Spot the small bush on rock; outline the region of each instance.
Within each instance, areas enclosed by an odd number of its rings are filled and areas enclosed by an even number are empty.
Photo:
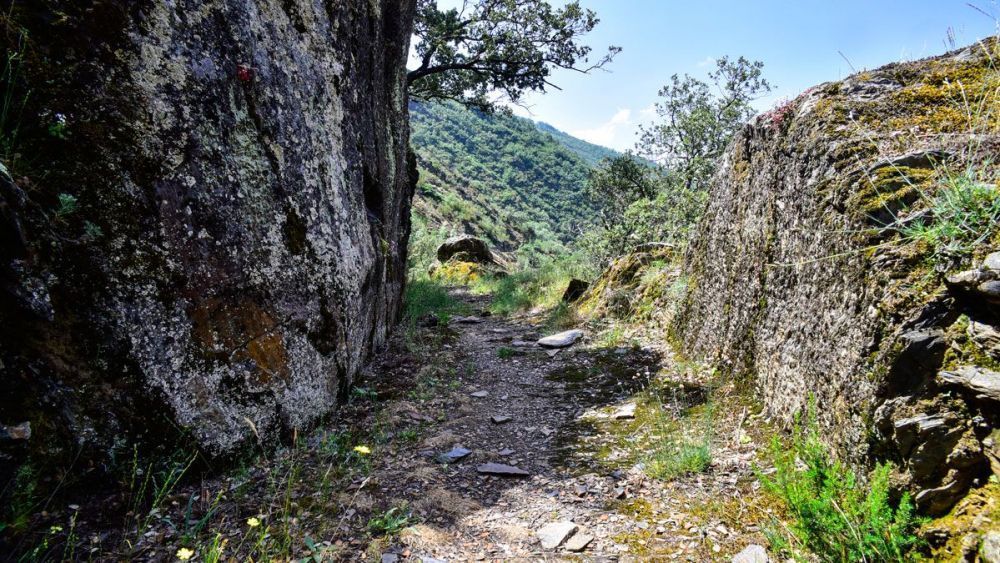
[[[878,465],[865,488],[849,467],[833,459],[828,449],[820,439],[813,411],[810,407],[810,416],[805,426],[797,419],[791,448],[776,438],[772,441],[771,452],[775,467],[774,474],[759,476],[764,488],[784,501],[793,520],[778,531],[773,529],[768,535],[773,548],[799,560],[806,560],[808,554],[823,561],[851,562],[872,561],[910,561],[908,554],[920,542],[914,532],[922,520],[915,516],[910,498],[905,493],[895,507],[890,500],[889,465]]]

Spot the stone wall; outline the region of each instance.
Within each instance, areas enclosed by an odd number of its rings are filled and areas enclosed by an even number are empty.
[[[0,191],[0,325],[0,425],[31,424],[31,438],[5,446],[4,455],[71,461],[82,450],[92,466],[131,456],[131,443],[164,444],[175,438],[212,456],[232,454],[248,444],[269,442],[309,426],[332,410],[372,351],[383,344],[400,308],[414,170],[409,158],[404,68],[411,31],[413,0],[185,0],[171,1],[94,0],[18,2],[3,20],[7,52],[22,52],[16,86],[21,126]]]
[[[926,212],[927,202],[950,175],[974,166],[985,183],[996,183],[996,170],[984,163],[999,147],[994,111],[969,119],[962,100],[995,102],[998,74],[985,50],[997,51],[995,41],[925,61],[892,65],[813,88],[752,122],[733,142],[713,186],[707,212],[686,258],[687,294],[674,327],[682,346],[694,356],[716,361],[735,376],[750,380],[769,414],[787,422],[815,396],[818,418],[828,439],[852,460],[889,460],[898,466],[897,480],[915,493],[919,506],[929,512],[944,512],[970,485],[981,484],[990,472],[988,458],[997,455],[990,434],[997,425],[999,408],[974,392],[946,382],[939,373],[966,364],[994,367],[1000,353],[995,344],[973,338],[969,325],[992,330],[1000,320],[983,295],[965,294],[946,283],[946,273],[980,265],[1000,240],[995,229],[972,252],[944,255],[899,234],[906,222],[935,220]]]

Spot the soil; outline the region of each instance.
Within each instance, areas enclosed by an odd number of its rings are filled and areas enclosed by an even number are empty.
[[[767,443],[766,423],[730,384],[719,386],[712,372],[678,359],[658,338],[645,341],[639,333],[628,344],[602,342],[592,326],[574,346],[554,352],[536,346],[537,338],[552,333],[534,316],[499,317],[486,315],[487,298],[460,293],[474,314],[434,326],[401,331],[394,345],[374,363],[334,420],[307,436],[294,436],[296,447],[250,460],[234,471],[166,491],[162,505],[148,516],[125,496],[49,511],[49,522],[71,522],[72,559],[174,561],[180,548],[192,549],[192,560],[207,560],[212,544],[224,544],[221,560],[362,560],[379,561],[636,560],[727,561],[749,544],[766,544],[761,530],[771,522],[771,508],[753,472]],[[650,467],[659,442],[687,435],[705,435],[712,459],[704,469],[658,480]],[[575,536],[555,548],[543,549],[537,531],[555,521],[575,523]],[[487,476],[477,470],[490,462],[526,470],[528,476]],[[107,530],[96,515],[126,511],[123,528]],[[458,446],[472,452],[454,463],[443,463],[440,456]],[[46,548],[66,553],[65,531]],[[635,404],[632,417],[621,408]]]

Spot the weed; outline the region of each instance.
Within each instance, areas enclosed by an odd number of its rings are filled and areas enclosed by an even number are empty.
[[[928,245],[936,258],[968,255],[979,245],[988,240],[997,230],[1000,219],[1000,190],[996,184],[988,183],[974,170],[970,169],[958,174],[945,174],[943,181],[934,194],[923,196],[929,212],[922,218],[906,224],[899,229],[904,238]]]
[[[371,388],[357,386],[359,387],[352,387],[350,393],[351,401],[357,400],[366,401],[375,401],[378,396],[377,392]]]
[[[551,330],[567,329],[576,325],[579,321],[575,308],[571,305],[565,302],[560,301],[557,305],[550,310],[546,318],[545,325]]]
[[[134,446],[130,477],[127,485],[126,492],[130,508],[125,525],[125,542],[130,550],[134,548],[154,519],[159,516],[159,512],[165,500],[169,497],[196,459],[196,455],[187,456],[179,454],[161,464],[153,462],[144,465],[140,462],[137,447]]]
[[[408,507],[405,503],[393,507],[383,513],[372,516],[367,525],[369,532],[375,535],[393,535],[398,533],[411,524],[412,520],[411,514]]]
[[[619,346],[625,342],[625,331],[623,327],[616,325],[600,333],[596,341],[597,347],[614,348]]]
[[[76,197],[65,193],[60,193],[58,196],[58,206],[55,212],[56,218],[64,218],[76,212],[78,208],[78,202]]]
[[[22,113],[31,92],[21,86],[23,75],[24,54],[27,48],[27,32],[23,30],[16,30],[17,36],[17,47],[7,50],[0,77],[0,82],[3,86],[3,93],[0,99],[0,162],[13,173],[17,172],[17,157],[18,139]]]
[[[9,492],[9,501],[6,509],[3,514],[3,519],[0,523],[0,533],[8,527],[18,532],[25,528],[34,510],[37,499],[36,491],[37,483],[37,477],[32,464],[24,464],[18,470],[13,479],[9,484],[4,496]]]
[[[820,437],[815,420],[814,402],[810,405],[807,423],[803,426],[801,417],[797,417],[791,447],[787,447],[775,436],[770,449],[776,470],[772,476],[759,475],[763,487],[784,501],[793,520],[781,531],[773,528],[768,534],[772,548],[805,561],[808,552],[824,561],[907,561],[909,551],[920,543],[914,532],[922,519],[915,517],[909,496],[905,493],[894,508],[890,502],[889,465],[878,464],[865,488],[851,469],[833,458]]]
[[[411,279],[407,285],[404,298],[404,320],[411,326],[415,325],[417,320],[429,314],[436,315],[439,320],[446,320],[447,316],[468,312],[468,306],[449,294],[447,287],[438,281],[427,279]]]
[[[687,443],[675,443],[671,442],[660,446],[651,457],[647,466],[647,473],[652,477],[663,480],[671,480],[682,475],[705,472],[712,462],[711,450],[708,443],[691,444]]]
[[[508,359],[514,356],[516,352],[512,348],[506,347],[499,347],[497,350],[497,357],[501,359]]]
[[[671,480],[685,475],[704,472],[709,468],[712,460],[712,450],[711,443],[713,432],[713,410],[711,404],[686,411],[679,421],[675,422],[665,405],[675,405],[680,402],[675,398],[667,402],[658,394],[654,394],[647,408],[655,409],[651,422],[657,439],[646,463],[646,472],[652,477],[663,480]]]

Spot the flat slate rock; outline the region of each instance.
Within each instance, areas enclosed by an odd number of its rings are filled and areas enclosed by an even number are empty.
[[[514,466],[490,462],[477,467],[477,472],[483,474],[503,476],[525,477],[530,475],[530,473],[520,468]]]
[[[635,412],[637,407],[636,403],[628,403],[621,406],[613,413],[612,417],[615,419],[631,419],[635,418]]]
[[[1000,373],[976,366],[962,366],[950,371],[942,371],[937,377],[946,384],[956,385],[976,394],[980,398],[1000,402]]]
[[[463,324],[478,324],[483,322],[482,318],[470,316],[453,316],[451,318],[452,322]]]
[[[769,563],[770,559],[764,547],[755,544],[751,544],[732,558],[732,563]]]
[[[572,345],[584,335],[583,331],[578,329],[574,329],[541,338],[537,341],[538,345],[547,348],[564,348]]]
[[[566,521],[564,522],[555,522],[547,524],[538,530],[536,534],[540,541],[541,545],[544,549],[555,549],[570,537],[578,529],[577,525],[571,522]]]
[[[488,396],[489,392],[484,390],[482,391],[477,391],[470,394],[470,396],[477,398],[484,398]]]
[[[495,415],[491,417],[491,421],[495,424],[503,424],[511,421],[513,417],[506,415]]]
[[[441,463],[454,463],[466,457],[472,453],[472,451],[461,447],[456,446],[451,450],[449,452],[443,453],[437,456],[437,460]]]
[[[586,548],[595,538],[589,534],[581,533],[575,533],[570,539],[566,541],[563,547],[568,551],[573,552],[583,552]]]

